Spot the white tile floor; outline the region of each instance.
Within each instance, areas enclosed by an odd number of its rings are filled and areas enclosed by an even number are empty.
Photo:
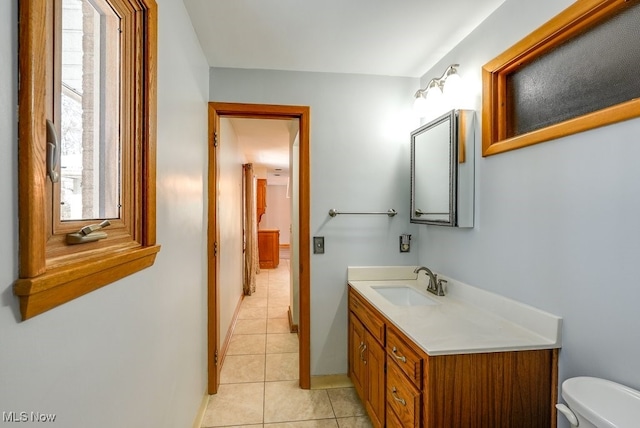
[[[217,394],[211,396],[202,424],[202,428],[226,426],[247,427],[327,428],[370,427],[370,422],[353,388],[339,388],[303,390],[298,387],[298,336],[289,332],[288,316],[289,294],[289,259],[281,259],[279,268],[271,270],[263,269],[258,277],[256,294],[244,298],[221,372],[220,386]]]

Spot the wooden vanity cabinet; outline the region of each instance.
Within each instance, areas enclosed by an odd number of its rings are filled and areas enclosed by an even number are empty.
[[[349,353],[348,357],[349,365],[349,375],[374,427],[385,427],[386,392],[385,387],[385,365],[386,367],[384,344],[384,323],[369,306],[356,296],[352,295],[349,300]]]
[[[349,374],[374,426],[399,427],[450,428],[483,427],[514,427],[523,428],[556,427],[557,377],[557,349],[429,356],[349,286]],[[386,356],[381,363],[377,353],[381,348]],[[380,404],[380,388],[384,392]]]

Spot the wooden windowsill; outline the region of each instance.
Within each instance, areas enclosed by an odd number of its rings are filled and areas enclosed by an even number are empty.
[[[69,263],[49,269],[43,274],[35,277],[17,280],[14,285],[14,292],[20,299],[20,308],[23,320],[28,319],[134,273],[153,265],[160,248],[159,244],[145,247],[139,246],[89,258],[73,263]]]

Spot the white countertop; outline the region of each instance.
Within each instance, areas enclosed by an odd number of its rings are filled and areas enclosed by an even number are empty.
[[[348,283],[365,299],[383,314],[387,319],[431,356],[441,355],[560,348],[562,318],[510,299],[464,284],[441,275],[437,278],[447,279],[447,296],[439,297],[426,292],[427,279],[425,273],[413,274],[414,266],[396,267],[348,267]],[[438,303],[428,306],[396,306],[380,295],[372,286],[409,286]]]

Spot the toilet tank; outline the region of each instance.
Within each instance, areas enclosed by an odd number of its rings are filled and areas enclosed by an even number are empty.
[[[581,420],[585,420],[599,428],[640,428],[640,392],[628,387],[608,380],[591,377],[576,377],[565,380],[562,385],[562,396],[573,413]]]

